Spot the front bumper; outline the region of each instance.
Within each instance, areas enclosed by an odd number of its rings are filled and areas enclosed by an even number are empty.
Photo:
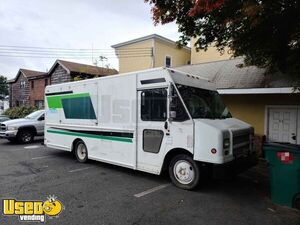
[[[237,158],[236,156],[235,159],[229,162],[222,164],[213,164],[213,176],[217,178],[231,177],[235,175],[243,172],[249,169],[254,166],[258,163],[258,158],[256,152],[253,152],[248,155],[245,155]]]
[[[18,132],[15,131],[7,131],[3,132],[0,132],[0,138],[15,138],[16,137],[16,133]]]

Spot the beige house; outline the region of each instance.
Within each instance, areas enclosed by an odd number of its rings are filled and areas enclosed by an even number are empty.
[[[208,62],[224,60],[230,59],[231,56],[230,51],[229,49],[225,49],[223,53],[221,54],[216,48],[212,46],[207,49],[207,51],[201,50],[197,51],[195,47],[194,48],[196,40],[195,38],[192,38],[191,43],[192,48],[191,49],[191,64],[196,64]]]
[[[191,60],[191,49],[188,47],[178,48],[176,42],[156,34],[143,37],[117,44],[112,46],[115,50],[117,56],[119,60],[119,73],[123,73],[141,70],[158,67],[173,67],[185,65],[190,64]]]
[[[119,73],[123,73],[141,70],[158,67],[176,67],[184,65],[201,63],[215,61],[230,59],[231,55],[228,49],[225,50],[223,54],[217,51],[215,47],[209,47],[206,52],[205,50],[197,51],[194,46],[196,39],[193,38],[191,41],[192,48],[186,46],[182,48],[178,48],[176,42],[156,34],[152,34],[147,36],[128,41],[110,46],[115,49],[115,52],[119,60]]]

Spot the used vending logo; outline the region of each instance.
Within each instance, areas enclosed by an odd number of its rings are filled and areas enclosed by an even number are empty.
[[[20,221],[31,222],[44,222],[46,221],[46,217],[51,218],[58,217],[64,208],[61,202],[54,196],[49,196],[46,201],[42,201],[38,200],[34,201],[28,200],[29,201],[10,199],[3,199],[3,208],[2,206],[4,216],[18,216]]]

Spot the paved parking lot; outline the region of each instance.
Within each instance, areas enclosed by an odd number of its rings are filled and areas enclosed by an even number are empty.
[[[14,198],[20,200],[45,200],[48,195],[55,195],[62,202],[65,208],[58,218],[48,219],[45,223],[54,224],[171,224],[206,224],[239,224],[269,224],[300,225],[300,211],[273,205],[269,200],[267,171],[262,163],[257,167],[239,176],[234,180],[216,180],[210,181],[196,191],[185,191],[172,186],[167,176],[157,176],[92,161],[86,164],[80,164],[70,153],[46,148],[38,142],[28,145],[16,145],[0,139],[0,198]],[[0,216],[0,224],[15,224],[19,221],[17,217],[6,217]]]

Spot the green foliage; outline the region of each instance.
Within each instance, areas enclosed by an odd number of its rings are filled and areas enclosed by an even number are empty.
[[[7,78],[3,76],[0,75],[0,99],[3,99],[7,94],[8,96],[8,89]]]
[[[37,110],[38,110],[38,108],[30,106],[29,107],[25,106],[21,106],[23,107],[16,107],[7,109],[3,114],[6,115],[12,119],[21,118],[23,118],[29,114]]]
[[[74,81],[78,81],[83,80],[83,78],[79,76],[75,76],[74,79]]]
[[[191,37],[197,37],[196,48],[205,50],[213,43],[221,53],[227,46],[231,49],[235,57],[240,56],[245,57],[245,65],[255,65],[262,68],[266,68],[270,72],[275,72],[279,71],[290,75],[300,82],[300,4],[299,0],[278,0],[274,1],[270,0],[200,0],[175,0],[171,1],[159,0],[144,0],[152,5],[153,20],[155,24],[162,23],[176,22],[182,35],[180,39],[180,44],[187,44]]]

